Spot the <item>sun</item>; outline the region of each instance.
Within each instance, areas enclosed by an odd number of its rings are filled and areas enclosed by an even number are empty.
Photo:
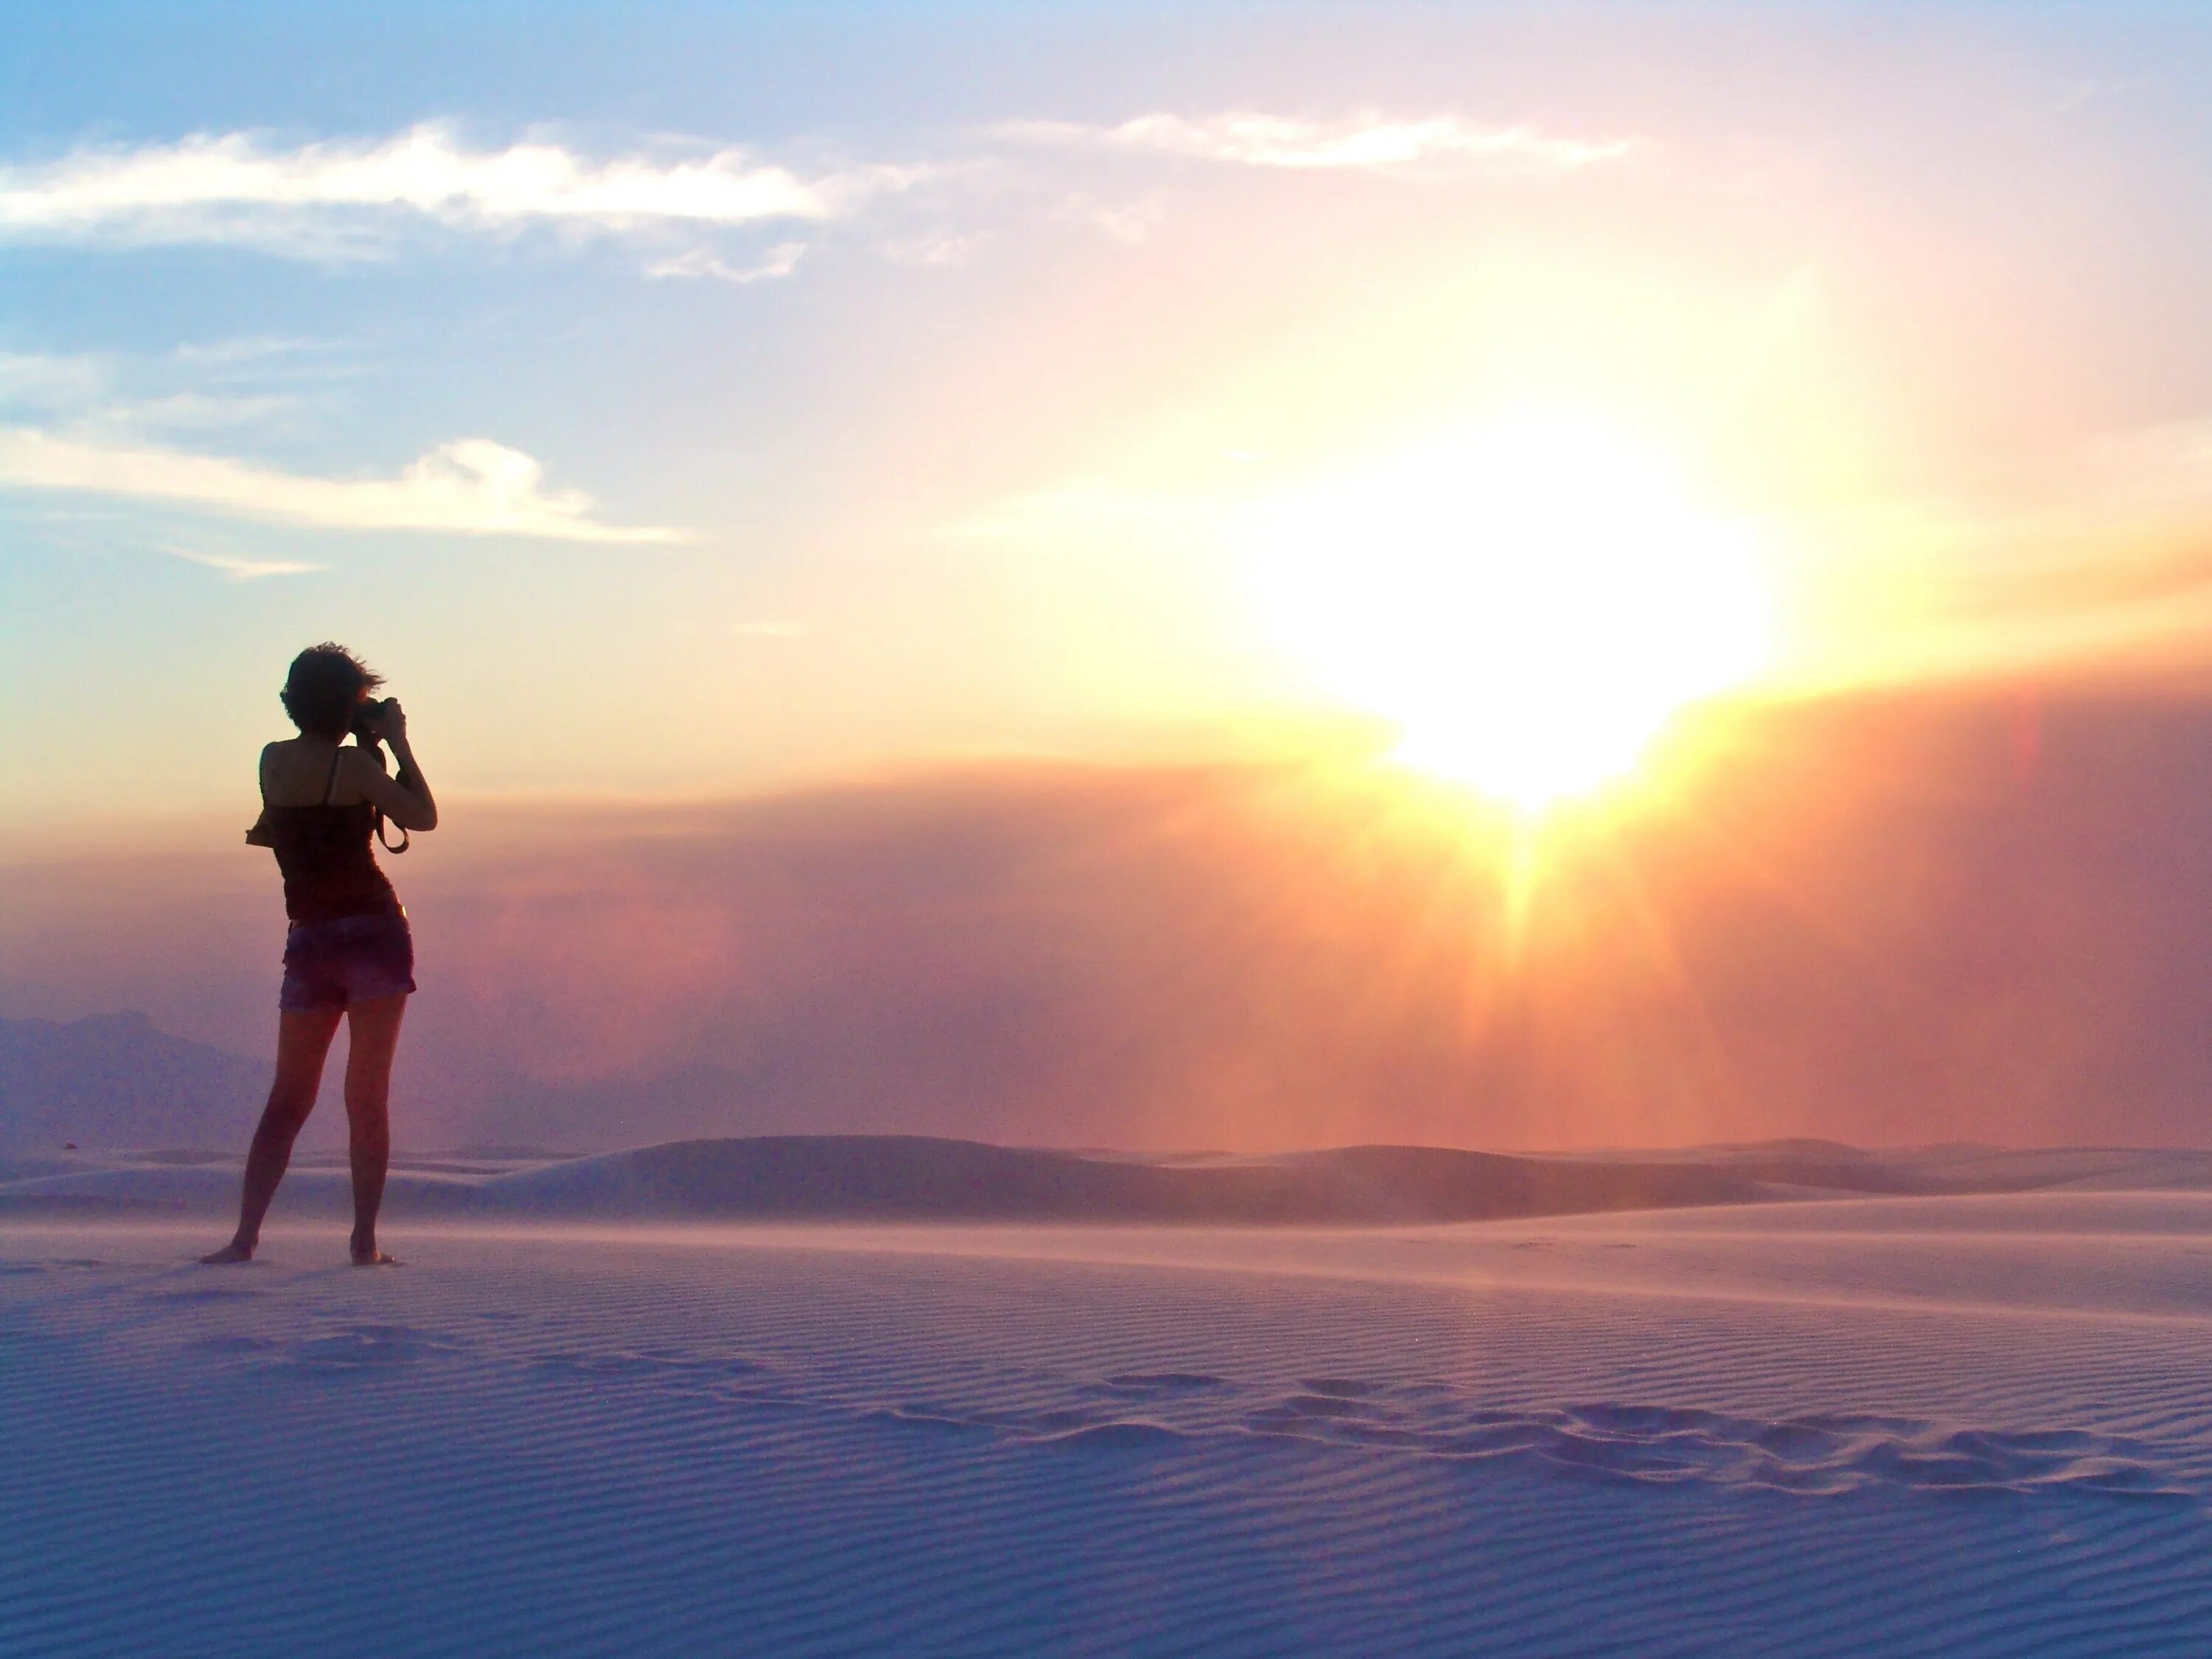
[[[1284,500],[1266,515],[1248,564],[1256,600],[1272,635],[1334,694],[1398,727],[1397,758],[1532,812],[1631,774],[1654,740],[1686,706],[1751,680],[1767,665],[1772,647],[1771,606],[1752,534],[1696,507],[1662,456],[1603,425],[1568,416],[1529,415],[1469,430]]]

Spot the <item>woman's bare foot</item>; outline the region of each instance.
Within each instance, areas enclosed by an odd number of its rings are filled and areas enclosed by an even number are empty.
[[[255,1245],[234,1237],[230,1243],[218,1250],[199,1259],[202,1265],[227,1265],[246,1262],[252,1259]]]
[[[352,1266],[360,1267],[402,1266],[398,1259],[371,1245],[365,1249],[356,1247],[351,1252]]]

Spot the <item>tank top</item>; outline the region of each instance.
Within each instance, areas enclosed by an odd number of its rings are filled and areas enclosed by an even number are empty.
[[[371,844],[376,811],[371,803],[331,804],[342,750],[334,756],[322,804],[310,806],[264,806],[261,828],[276,856],[283,877],[287,915],[291,921],[312,922],[395,910],[399,907],[394,889],[374,860]]]

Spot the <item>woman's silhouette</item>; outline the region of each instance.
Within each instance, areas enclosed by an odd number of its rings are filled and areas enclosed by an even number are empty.
[[[246,840],[274,849],[283,879],[288,917],[276,1076],[246,1164],[239,1228],[229,1244],[202,1260],[213,1265],[251,1259],[264,1214],[287,1167],[293,1143],[316,1102],[325,1060],[342,1015],[349,1024],[349,1049],[344,1083],[355,1213],[350,1253],[356,1266],[391,1264],[376,1245],[375,1228],[390,1152],[387,1088],[406,996],[413,992],[413,950],[404,912],[370,849],[380,817],[413,832],[435,828],[437,808],[409,745],[404,717],[396,700],[372,701],[369,694],[383,682],[343,647],[327,642],[303,652],[292,662],[281,700],[301,735],[265,746],[258,769],[264,810]],[[386,775],[380,743],[389,744],[399,763],[396,778]]]

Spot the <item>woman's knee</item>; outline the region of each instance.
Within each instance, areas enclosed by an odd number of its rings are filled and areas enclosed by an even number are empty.
[[[287,1146],[296,1137],[312,1112],[314,1095],[295,1091],[273,1091],[267,1102],[257,1131],[258,1137],[280,1140]]]
[[[320,1092],[319,1078],[287,1076],[280,1073],[272,1082],[266,1098],[264,1115],[271,1117],[289,1118],[302,1121],[310,1115]]]

